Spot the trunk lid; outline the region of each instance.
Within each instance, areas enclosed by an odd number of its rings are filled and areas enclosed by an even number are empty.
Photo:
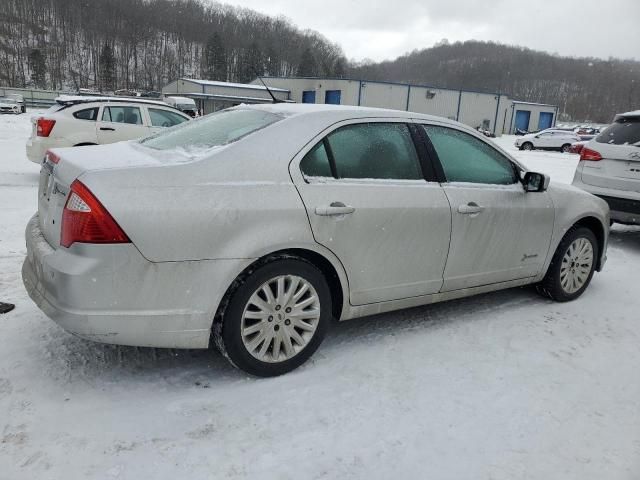
[[[163,163],[161,159],[151,157],[148,150],[143,148],[132,142],[123,142],[109,145],[51,149],[52,155],[48,155],[43,163],[40,174],[38,193],[38,202],[39,224],[45,238],[52,248],[56,249],[60,247],[62,213],[73,181],[88,171],[123,168],[130,168],[150,166],[155,166]],[[52,161],[53,157],[58,157],[58,163]]]

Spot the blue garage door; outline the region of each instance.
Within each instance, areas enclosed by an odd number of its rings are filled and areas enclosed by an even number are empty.
[[[341,91],[339,90],[327,90],[325,94],[325,104],[331,104],[340,105],[341,103]]]
[[[551,112],[541,112],[539,118],[539,120],[538,129],[541,130],[549,128],[552,126],[553,118],[553,113]]]
[[[302,103],[316,103],[316,92],[314,91],[303,91],[302,98]]]
[[[529,125],[531,112],[523,110],[516,110],[515,128],[518,130],[529,131]]]

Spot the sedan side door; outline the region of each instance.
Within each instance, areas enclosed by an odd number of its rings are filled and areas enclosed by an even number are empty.
[[[416,148],[416,128],[407,121],[367,119],[342,123],[326,136],[317,138],[290,164],[290,172],[305,205],[315,240],[334,253],[344,266],[348,278],[351,304],[360,305],[394,300],[436,293],[441,289],[450,238],[451,216],[449,204],[441,186],[423,173],[426,167],[422,164],[421,145]]]
[[[452,217],[451,245],[444,273],[443,292],[533,277],[541,271],[550,245],[555,216],[553,203],[547,192],[526,192],[519,179],[520,169],[503,154],[485,140],[459,129],[437,125],[423,125],[432,153],[437,159],[444,190],[451,205]]]

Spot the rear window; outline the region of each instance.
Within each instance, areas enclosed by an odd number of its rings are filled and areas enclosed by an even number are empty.
[[[188,151],[199,151],[218,146],[229,144],[280,120],[280,116],[264,111],[248,109],[231,109],[217,112],[193,121],[184,123],[155,135],[146,138],[140,141],[142,145],[159,150],[184,149]]]
[[[635,117],[631,118],[621,118],[601,132],[596,138],[597,143],[602,143],[616,145],[635,145],[640,146],[640,117]]]

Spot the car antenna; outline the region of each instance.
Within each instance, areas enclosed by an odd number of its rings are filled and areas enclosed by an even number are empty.
[[[263,80],[260,75],[259,76],[255,70],[254,69],[254,73],[255,73],[257,77],[266,89],[272,99],[274,104],[280,103],[284,103],[284,101],[276,98],[272,92]]]

